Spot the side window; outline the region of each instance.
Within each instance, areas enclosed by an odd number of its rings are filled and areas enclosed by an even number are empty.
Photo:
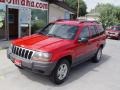
[[[89,38],[89,31],[88,27],[84,27],[81,33],[80,34],[79,39],[82,38]]]
[[[98,29],[99,34],[103,34],[105,32],[102,26],[100,25],[97,27]]]
[[[96,26],[89,26],[89,29],[92,34],[92,37],[96,37],[98,34],[97,30],[95,29],[97,29]]]
[[[97,37],[100,33],[99,32],[99,27],[98,29],[97,25],[93,26],[95,27],[96,35]]]

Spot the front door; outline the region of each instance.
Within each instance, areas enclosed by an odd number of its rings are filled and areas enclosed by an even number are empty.
[[[89,43],[90,43],[88,39],[88,42],[78,42],[76,46],[76,60],[75,61],[76,63],[85,61],[88,57],[90,52],[90,47]],[[83,28],[79,36],[79,39],[84,38],[89,38],[90,34],[89,32],[89,28],[87,27],[83,27]]]
[[[9,30],[9,38],[11,39],[18,38],[18,9],[14,9],[10,8],[8,10],[8,18],[9,22],[8,20]]]

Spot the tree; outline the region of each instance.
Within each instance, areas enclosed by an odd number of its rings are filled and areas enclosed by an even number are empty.
[[[113,25],[120,24],[120,7],[117,7],[110,4],[98,4],[95,8],[96,9],[90,11],[93,13],[94,12],[100,13],[100,20],[103,24],[104,28],[108,27]]]
[[[79,11],[80,9],[79,14],[79,16],[85,16],[86,12],[87,13],[86,9],[87,11],[87,7],[84,1],[82,0],[80,0],[79,4],[80,6]],[[77,11],[78,5],[78,1],[76,0],[65,0],[65,1],[70,7],[75,9],[76,13]]]

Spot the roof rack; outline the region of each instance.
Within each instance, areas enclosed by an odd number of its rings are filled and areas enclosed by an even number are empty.
[[[102,23],[95,20],[82,20],[84,19],[80,20],[76,19],[75,21],[78,21],[78,23],[93,23],[102,24]],[[73,21],[70,19],[57,19],[59,20],[55,20],[58,21]]]
[[[66,20],[66,21],[71,19],[59,19],[55,21],[61,21]]]
[[[78,21],[81,23],[95,23],[100,24],[100,22],[96,21],[90,21],[84,20],[86,21]]]
[[[95,23],[100,24],[102,23],[96,20],[94,20],[82,19],[76,19],[81,23]]]

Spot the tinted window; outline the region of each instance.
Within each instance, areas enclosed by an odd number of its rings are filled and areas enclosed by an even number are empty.
[[[54,24],[50,24],[40,31],[40,34],[43,34],[48,36],[52,36],[60,38],[69,39],[74,39],[75,36],[78,29],[78,27],[76,26],[68,25],[64,24],[60,24],[52,23]]]
[[[112,30],[120,30],[120,27],[112,27]]]
[[[92,33],[92,37],[96,37],[98,34],[97,30],[95,29],[97,29],[96,26],[89,26],[90,32]]]
[[[80,34],[79,40],[81,38],[89,38],[89,31],[88,27],[84,27],[81,33]]]
[[[104,30],[102,26],[100,25],[97,26],[97,27],[99,34],[105,33],[104,32]]]

